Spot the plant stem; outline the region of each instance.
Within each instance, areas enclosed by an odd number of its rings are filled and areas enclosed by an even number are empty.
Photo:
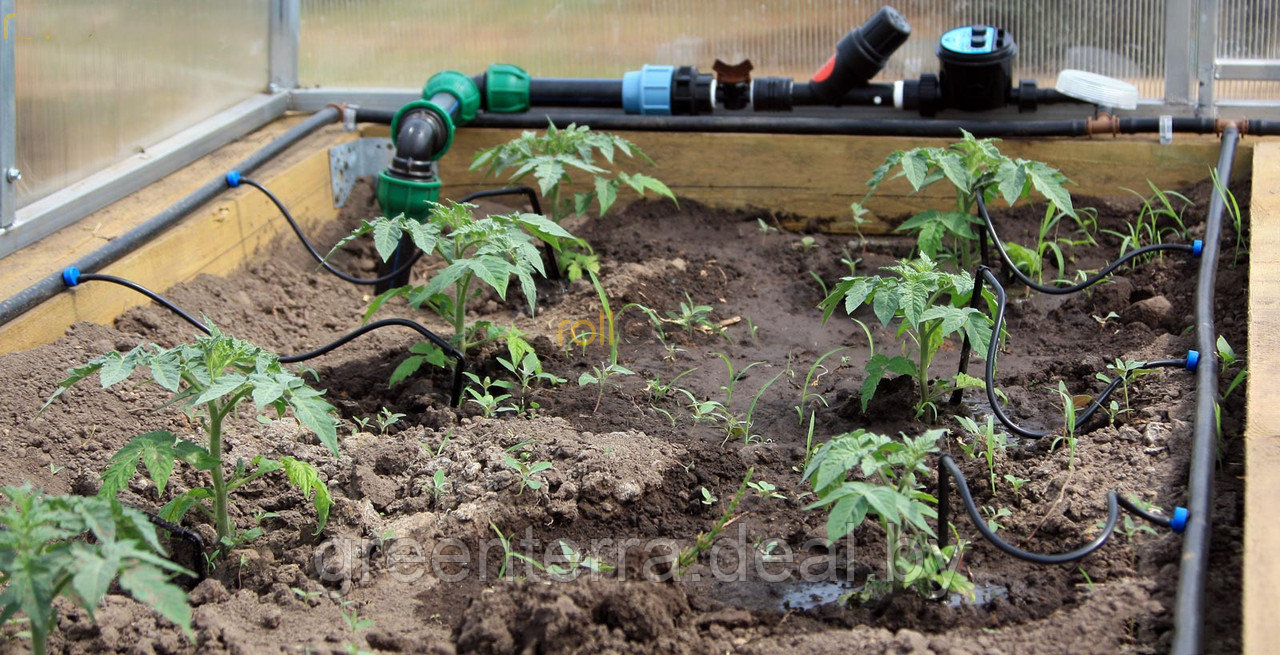
[[[466,325],[466,310],[467,296],[473,273],[467,273],[455,284],[455,291],[453,325],[455,332],[455,338],[458,342],[460,351],[465,355],[469,345],[467,340]]]
[[[222,443],[221,424],[226,412],[232,405],[220,409],[214,400],[207,404],[209,415],[209,452],[216,464],[211,471],[213,495],[215,529],[220,541],[232,538],[234,534],[234,529],[229,519],[227,508],[227,500],[228,492],[225,480],[222,462]]]

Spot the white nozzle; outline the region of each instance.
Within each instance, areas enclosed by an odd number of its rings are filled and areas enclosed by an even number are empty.
[[[1057,91],[1067,96],[1103,107],[1128,110],[1136,109],[1139,96],[1137,87],[1121,80],[1094,73],[1078,70],[1067,69],[1060,72],[1055,86]]]

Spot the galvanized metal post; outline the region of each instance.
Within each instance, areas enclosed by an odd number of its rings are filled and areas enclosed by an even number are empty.
[[[1206,117],[1216,116],[1214,85],[1220,8],[1219,0],[1199,0],[1199,15],[1198,32],[1196,40],[1196,66],[1198,86],[1196,115]]]
[[[1165,5],[1165,32],[1164,101],[1166,105],[1189,107],[1193,104],[1191,90],[1194,78],[1192,49],[1188,47],[1195,35],[1192,25],[1193,8],[1195,4],[1193,0],[1169,0]]]
[[[15,91],[16,79],[15,56],[15,43],[18,38],[15,0],[0,0],[0,14],[3,18],[3,39],[0,43],[0,229],[8,228],[14,223],[16,208],[16,188],[22,172],[16,166],[16,102]]]
[[[269,35],[269,92],[278,93],[292,90],[298,86],[298,66],[300,11],[300,0],[270,0]]]

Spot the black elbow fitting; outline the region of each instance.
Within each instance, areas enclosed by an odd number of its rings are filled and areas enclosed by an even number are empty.
[[[839,102],[853,87],[864,84],[882,69],[888,58],[910,35],[910,24],[894,9],[885,5],[863,25],[851,31],[837,43],[836,52],[814,75],[809,83],[813,95],[831,104]]]
[[[400,177],[412,179],[429,179],[434,177],[433,163],[447,146],[449,131],[437,113],[425,109],[410,112],[400,118],[394,138],[396,151],[389,170]]]

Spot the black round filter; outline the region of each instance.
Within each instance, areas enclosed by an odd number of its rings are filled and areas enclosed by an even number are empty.
[[[829,103],[837,103],[855,86],[864,84],[882,69],[889,56],[909,38],[911,29],[905,18],[893,8],[885,6],[880,9],[863,25],[852,30],[838,42],[835,54],[814,74],[809,83],[814,95]]]
[[[936,52],[940,61],[939,83],[944,106],[967,111],[982,111],[1002,107],[1009,101],[1012,85],[1012,61],[1017,52],[1017,47],[1011,34],[1005,30],[985,25],[973,25],[952,29],[942,35]]]

